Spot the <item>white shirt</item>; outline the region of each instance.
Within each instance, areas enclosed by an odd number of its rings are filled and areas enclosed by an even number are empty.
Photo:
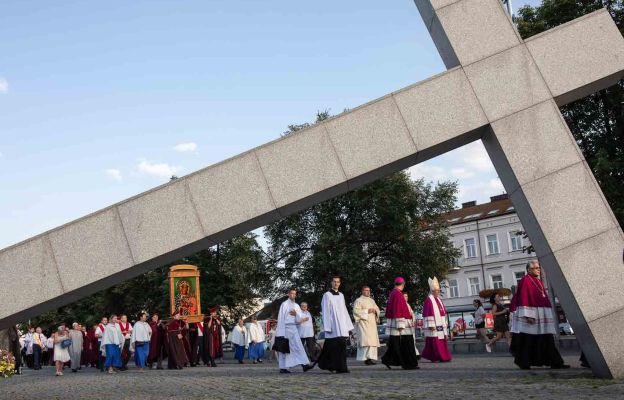
[[[131,332],[131,343],[137,342],[149,342],[151,339],[152,332],[151,328],[147,322],[138,321],[135,324]]]
[[[128,331],[124,334],[124,338],[126,339],[130,339],[132,334],[133,328],[132,324],[129,322],[124,323],[120,321],[118,325],[119,325],[120,329],[121,330],[123,331],[122,327],[122,323],[124,328],[127,326]]]
[[[247,346],[248,341],[247,339],[246,330],[244,326],[242,327],[238,325],[236,325],[233,329],[231,335],[231,342],[234,344],[241,346]]]
[[[314,335],[313,319],[309,311],[302,311],[302,319],[304,318],[308,318],[308,320],[298,325],[298,329],[300,337],[302,338],[306,338],[313,337]]]
[[[118,324],[109,323],[103,333],[101,347],[104,348],[108,344],[114,344],[123,347],[125,340],[120,328]]]
[[[203,322],[198,322],[197,325],[197,331],[198,337],[203,337]]]
[[[278,315],[278,319],[276,331],[276,337],[286,337],[286,325],[295,325],[297,320],[300,320],[302,316],[302,311],[298,304],[294,301],[287,299],[281,304],[280,309]],[[290,315],[290,311],[295,311],[296,316]]]
[[[103,335],[105,330],[105,325],[102,329],[101,324],[98,324],[97,328],[95,330],[95,335],[98,339],[100,342]]]
[[[265,341],[265,335],[264,331],[260,325],[252,322],[249,326],[248,331],[248,338],[249,342],[251,342],[260,343]]]
[[[484,317],[486,313],[483,307],[481,306],[475,311],[474,318],[474,323],[476,324],[480,324],[484,322]]]
[[[324,294],[321,304],[322,308],[323,328],[325,332],[325,338],[349,337],[349,332],[353,330],[354,328],[351,318],[347,309],[343,293],[333,294],[330,290]]]

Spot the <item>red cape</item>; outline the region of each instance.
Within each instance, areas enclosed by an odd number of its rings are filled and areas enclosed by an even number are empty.
[[[399,289],[395,288],[392,291],[389,297],[385,313],[385,318],[400,318],[411,319],[412,317],[408,306],[403,294]]]

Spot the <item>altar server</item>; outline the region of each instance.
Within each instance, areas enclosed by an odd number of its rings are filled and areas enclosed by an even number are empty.
[[[302,312],[300,307],[295,301],[297,292],[295,288],[291,288],[288,293],[288,299],[283,302],[280,307],[273,349],[277,351],[280,373],[290,373],[289,368],[290,368],[301,364],[304,372],[313,367],[309,366],[309,361],[299,335],[296,322],[302,318]]]
[[[331,289],[324,294],[321,305],[322,309],[322,313],[323,329],[325,333],[325,341],[320,355],[317,362],[320,369],[328,370],[332,372],[341,373],[348,373],[347,362],[347,340],[351,331],[354,329],[349,313],[346,307],[344,296],[339,290],[341,283],[341,278],[335,275],[331,282]]]

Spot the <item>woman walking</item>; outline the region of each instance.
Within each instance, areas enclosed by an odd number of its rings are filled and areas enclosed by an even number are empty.
[[[494,317],[494,329],[496,336],[486,344],[486,349],[491,353],[491,346],[498,341],[505,337],[509,345],[511,345],[511,334],[508,321],[509,311],[502,305],[500,297],[497,293],[490,297],[490,302],[492,305],[492,314]]]
[[[54,359],[56,370],[56,376],[61,376],[63,375],[62,371],[65,363],[69,362],[71,358],[68,350],[71,344],[71,340],[68,333],[65,328],[65,326],[59,326],[56,333],[53,335],[54,349]]]
[[[138,316],[138,320],[135,324],[132,330],[130,342],[130,351],[133,351],[135,356],[135,365],[139,368],[139,372],[143,372],[146,366],[149,353],[152,330],[150,326],[147,322],[147,313],[141,312]]]
[[[486,344],[486,349],[488,353],[491,352],[491,348],[489,346],[489,340],[486,333],[485,322],[485,311],[481,301],[478,299],[473,300],[473,305],[475,308],[474,318],[475,328],[477,333],[477,337],[481,342]]]

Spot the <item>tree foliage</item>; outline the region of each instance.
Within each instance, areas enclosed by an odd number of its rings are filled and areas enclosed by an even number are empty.
[[[349,302],[358,297],[362,285],[369,285],[377,301],[384,304],[395,276],[403,276],[408,282],[407,289],[412,302],[423,297],[428,290],[427,278],[434,275],[444,276],[457,252],[450,241],[448,228],[439,215],[453,210],[458,186],[452,182],[440,183],[434,186],[421,180],[412,181],[407,172],[398,172],[358,189],[319,204],[271,224],[265,227],[265,234],[270,243],[268,254],[276,281],[276,290],[284,292],[290,285],[298,288],[300,297],[308,302],[314,311],[318,311],[323,292],[327,290],[330,279],[333,275],[340,275],[343,279],[342,290]],[[317,123],[329,117],[327,112],[317,113]],[[291,125],[289,135],[295,132],[303,125]]]
[[[561,111],[587,162],[598,182],[620,225],[624,227],[624,80],[621,80],[618,84],[562,107]],[[544,0],[539,7],[523,6],[518,12],[518,30],[524,39],[604,7],[609,11],[621,33],[624,33],[624,4],[622,0]]]

